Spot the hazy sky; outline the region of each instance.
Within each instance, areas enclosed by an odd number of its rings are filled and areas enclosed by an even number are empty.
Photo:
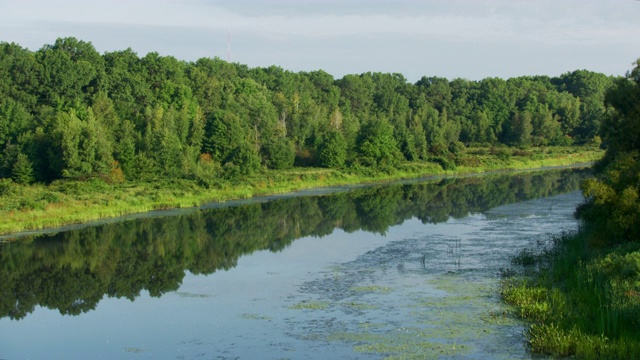
[[[325,70],[338,78],[344,75],[372,71],[401,73],[413,83],[423,76],[461,77],[473,80],[496,76],[504,78],[523,75],[557,75],[578,69],[585,69],[623,76],[640,54],[640,0],[394,0],[390,1],[372,0],[122,0],[108,1],[78,0],[0,0],[0,41],[17,43],[34,51],[60,37],[72,36],[92,43],[99,52],[132,49],[142,56],[151,51],[189,61],[204,57],[227,58],[228,33],[231,40],[231,60],[251,67],[277,65],[293,71]]]

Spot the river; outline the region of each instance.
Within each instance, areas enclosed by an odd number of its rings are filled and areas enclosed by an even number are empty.
[[[510,258],[522,249],[548,245],[549,236],[578,227],[572,213],[582,198],[577,189],[585,170],[566,169],[523,173],[408,181],[393,184],[317,190],[313,192],[224,204],[213,204],[202,208],[158,214],[28,236],[0,245],[0,359],[143,359],[379,359],[383,358],[504,359],[532,358],[526,349],[523,324],[509,315],[509,308],[499,301],[500,271],[511,267]]]

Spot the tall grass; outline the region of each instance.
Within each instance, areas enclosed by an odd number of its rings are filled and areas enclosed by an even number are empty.
[[[522,266],[522,275],[505,279],[501,293],[504,300],[514,306],[516,314],[532,323],[528,335],[532,351],[553,356],[574,356],[584,359],[630,359],[640,355],[640,244],[628,244],[604,248],[595,245],[587,227],[574,234],[565,234],[554,239],[552,249],[535,254],[535,261]],[[525,256],[530,259],[530,252]]]

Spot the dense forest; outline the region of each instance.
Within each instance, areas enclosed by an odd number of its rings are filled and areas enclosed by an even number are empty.
[[[509,146],[520,147],[599,143],[598,130],[606,112],[604,96],[617,78],[580,69],[557,77],[530,76],[507,79],[489,78],[479,81],[424,77],[412,85],[400,74],[370,73],[335,78],[322,70],[296,73],[277,67],[255,68],[210,57],[188,62],[151,52],[140,58],[132,49],[99,54],[91,43],[72,38],[62,38],[34,52],[13,43],[0,43],[0,178],[10,178],[18,184],[47,183],[60,179],[85,179],[99,177],[115,182],[169,178],[193,179],[207,185],[215,178],[234,179],[266,168],[280,169],[296,166],[315,166],[333,168],[391,168],[404,161],[417,161],[448,157],[469,146]]]

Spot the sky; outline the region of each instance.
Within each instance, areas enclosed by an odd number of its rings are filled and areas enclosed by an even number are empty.
[[[574,70],[585,69],[612,75],[624,75],[640,55],[640,1],[632,0],[265,0],[19,0],[0,0],[0,42],[14,42],[35,51],[59,38],[72,36],[91,43],[101,53],[131,48],[141,57],[153,51],[187,61],[205,57],[226,59],[253,67],[279,66],[293,72],[323,70],[338,78],[345,75],[369,72],[400,73],[412,83],[425,76],[478,80],[489,77],[506,78],[527,75],[557,76]]]

